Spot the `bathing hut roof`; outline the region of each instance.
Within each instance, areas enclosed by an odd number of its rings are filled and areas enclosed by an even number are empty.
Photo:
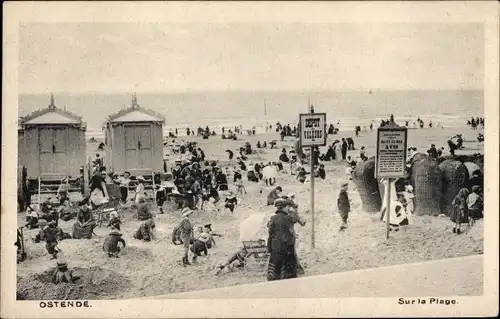
[[[385,129],[400,128],[406,128],[399,125],[394,122],[388,122],[390,123],[380,128]]]
[[[70,124],[84,126],[82,118],[74,114],[63,109],[57,107],[54,102],[54,97],[55,96],[51,95],[51,100],[49,106],[46,108],[37,110],[20,119],[20,125],[23,126],[27,125],[48,124]]]
[[[113,114],[109,115],[107,121],[115,123],[120,122],[165,122],[164,116],[151,110],[146,109],[141,107],[137,102],[137,97],[134,95],[132,99],[132,106],[121,110]]]

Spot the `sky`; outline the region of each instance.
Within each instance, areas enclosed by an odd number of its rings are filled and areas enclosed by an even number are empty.
[[[232,90],[251,91],[349,90],[366,89],[411,90],[429,89],[446,90],[483,88],[484,66],[484,34],[482,24],[436,23],[410,23],[360,24],[352,23],[318,24],[292,23],[288,24],[252,23],[230,24],[82,23],[20,24],[19,35],[19,93],[45,94],[52,92],[85,93],[95,92],[112,93],[137,92],[186,92]]]

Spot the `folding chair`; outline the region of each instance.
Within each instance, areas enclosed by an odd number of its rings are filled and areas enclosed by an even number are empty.
[[[249,241],[243,241],[242,243],[247,255],[245,262],[245,269],[257,268],[261,269],[266,266],[269,258],[269,254],[267,250],[267,245],[261,243],[257,240],[253,240]]]

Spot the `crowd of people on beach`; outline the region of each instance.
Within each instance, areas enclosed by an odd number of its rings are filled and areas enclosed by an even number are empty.
[[[322,154],[318,147],[313,148],[310,159],[299,144],[296,135],[298,126],[283,125],[279,122],[274,126],[282,141],[289,136],[293,137],[294,143],[289,149],[283,147],[276,161],[263,162],[249,159],[261,149],[277,147],[277,140],[258,142],[254,148],[248,141],[236,150],[226,150],[229,162],[224,164],[208,160],[196,141],[175,141],[178,132],[168,134],[173,143],[165,142],[178,157],[171,169],[164,164],[164,170],[147,179],[142,176],[133,176],[127,171],[120,175],[107,171],[102,159],[97,153],[89,183],[90,195],[78,203],[78,208],[75,212],[68,196],[69,188],[68,178],[63,179],[56,194],[56,202],[49,198],[38,205],[27,204],[26,227],[41,229],[35,238],[35,242],[45,242],[47,252],[53,260],[58,258],[60,240],[91,238],[95,228],[100,225],[103,214],[106,215],[106,225],[110,230],[103,242],[102,249],[108,257],[118,258],[122,248],[126,246],[122,232],[123,217],[120,210],[131,205],[135,212],[134,218],[141,223],[132,235],[133,239],[149,242],[155,239],[157,224],[155,211],[165,215],[164,204],[169,203],[170,210],[180,210],[181,217],[177,226],[172,230],[171,241],[182,249],[181,265],[190,266],[217,246],[214,238],[222,236],[213,231],[211,223],[195,228],[191,215],[198,210],[209,216],[217,216],[223,213],[234,214],[247,192],[245,183],[256,183],[261,185],[260,194],[272,187],[267,196],[267,205],[277,209],[267,224],[268,238],[255,238],[259,247],[263,248],[268,256],[267,280],[274,280],[292,278],[304,273],[296,252],[297,236],[294,228],[296,224],[304,226],[305,222],[298,207],[294,194],[285,194],[282,186],[277,184],[278,174],[292,174],[299,183],[305,183],[311,174],[323,180],[328,178],[325,166],[328,162],[340,163],[345,166],[346,180],[340,182],[340,190],[337,197],[337,210],[341,220],[339,231],[347,230],[351,203],[349,192],[349,181],[358,164],[369,159],[365,146],[361,146],[357,157],[348,156],[348,151],[357,150],[353,137],[344,137],[334,140]],[[461,225],[483,217],[483,185],[478,172],[474,171],[470,186],[460,190],[453,201],[454,210],[450,215],[454,224],[453,233],[461,234]],[[391,229],[397,231],[399,227],[411,224],[414,197],[412,185],[406,183],[404,189],[397,197],[399,204],[394,209],[396,217],[392,219]],[[243,269],[248,258],[255,255],[249,248],[244,246],[230,256],[226,262],[218,266],[216,274],[234,264]],[[73,280],[66,261],[59,261],[54,282],[69,282]],[[450,156],[463,147],[463,138],[460,133],[448,140]],[[444,147],[438,148],[432,143],[426,153],[432,160],[443,156]],[[72,234],[65,233],[59,226],[59,219],[66,221],[75,219]],[[243,133],[243,128],[235,126],[234,131],[222,129],[222,137],[231,139]],[[199,127],[196,135],[205,139],[216,134],[207,127]],[[408,150],[408,164],[418,152],[417,148],[411,146]],[[471,119],[470,124],[473,128],[484,124],[484,119]],[[380,123],[381,128],[395,121],[392,114],[390,119]],[[338,129],[330,124],[328,134],[338,134]],[[308,160],[312,160],[313,171],[306,170]],[[146,192],[146,185],[152,183],[152,192]],[[356,137],[362,129],[358,125],[355,130]],[[186,128],[186,134],[191,136],[195,132]],[[248,132],[248,135],[255,135],[255,127]],[[130,193],[131,185],[135,185],[131,199]],[[274,127],[266,124],[266,132]],[[419,127],[424,123],[418,118]]]

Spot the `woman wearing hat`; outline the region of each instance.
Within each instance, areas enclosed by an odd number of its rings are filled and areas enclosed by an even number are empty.
[[[188,255],[190,243],[194,238],[193,227],[188,217],[194,212],[187,207],[182,210],[181,220],[178,226],[174,228],[172,238],[173,243],[175,244],[179,241],[183,245],[184,251],[184,255],[182,259],[183,266],[190,265]]]
[[[291,216],[287,214],[287,206],[290,202],[285,199],[279,198],[275,201],[274,205],[277,209],[276,213],[271,218],[268,224],[268,230],[269,236],[267,244],[270,255],[267,276],[268,281],[291,278],[297,277],[297,263],[295,251],[295,236],[292,229],[295,222]]]

